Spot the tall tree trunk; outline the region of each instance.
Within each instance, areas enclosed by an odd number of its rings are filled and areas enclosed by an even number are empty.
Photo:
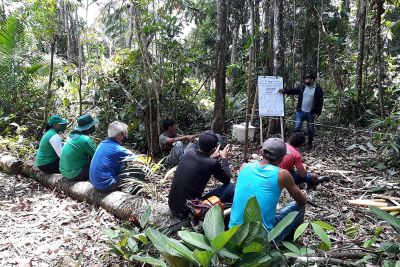
[[[255,33],[254,3],[253,1],[255,0],[247,0],[250,12],[251,34],[251,38],[253,41],[250,47],[249,52],[248,70],[247,85],[247,99],[246,104],[245,133],[244,156],[244,162],[248,162],[248,130],[250,119],[251,121],[250,114],[252,90],[253,70],[252,72],[253,66],[253,62],[255,47],[254,37]]]
[[[79,79],[79,86],[78,90],[79,96],[79,115],[82,116],[82,110],[83,112],[82,105],[82,47],[83,46],[79,45]]]
[[[37,132],[36,136],[36,140],[38,140],[44,130],[47,123],[48,109],[48,103],[51,96],[51,87],[53,79],[54,61],[54,56],[56,44],[56,36],[54,36],[51,44],[51,48],[50,53],[51,51],[50,64],[50,69],[49,76],[48,85],[45,102],[44,109],[43,123],[41,128],[39,132]]]
[[[273,75],[278,76],[283,76],[284,70],[284,58],[283,51],[284,53],[283,34],[283,0],[274,0],[273,13],[274,18],[273,41]]]
[[[226,59],[225,59],[227,47],[226,45],[227,33],[227,0],[217,0],[217,15],[218,19],[217,26],[216,58],[217,58],[217,68],[215,82],[216,86],[215,93],[214,114],[214,118],[212,122],[212,130],[217,133],[222,133],[224,129],[225,123],[225,113],[226,81]]]
[[[362,82],[363,66],[364,54],[365,32],[365,24],[366,14],[367,0],[360,0],[359,16],[358,23],[359,28],[358,37],[358,50],[356,66],[356,80],[357,100],[358,106],[362,101]]]
[[[273,26],[274,24],[273,31],[272,43],[273,59],[273,76],[284,76],[284,60],[283,51],[284,47],[283,36],[283,0],[274,0],[272,10],[273,8]],[[270,117],[269,122],[267,136],[268,138],[271,131],[274,132],[278,131],[279,127],[278,120],[274,120]]]
[[[133,36],[134,24],[134,5],[132,4],[130,4],[128,14],[128,20],[129,24],[128,27],[128,31],[127,36],[128,34],[126,41],[126,46],[129,50],[131,48]]]
[[[383,75],[382,71],[383,67],[382,56],[382,48],[381,25],[381,19],[383,12],[384,14],[384,10],[383,3],[384,5],[384,0],[376,0],[372,3],[374,4],[373,8],[376,9],[376,15],[375,19],[376,25],[376,44],[377,52],[376,50],[377,56],[377,74],[378,92],[379,98],[380,114],[383,119],[385,117],[384,98],[384,93],[382,85],[382,81]]]

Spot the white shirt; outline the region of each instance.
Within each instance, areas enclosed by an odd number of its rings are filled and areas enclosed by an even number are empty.
[[[55,151],[59,158],[60,156],[61,158],[62,147],[63,149],[62,140],[59,134],[56,134],[52,136],[49,141]]]

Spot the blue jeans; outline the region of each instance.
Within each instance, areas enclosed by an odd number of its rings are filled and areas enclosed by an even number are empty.
[[[313,184],[312,180],[312,176],[311,172],[307,172],[305,177],[304,178],[299,175],[296,171],[291,171],[291,174],[294,179],[294,180],[297,185],[301,184],[305,182],[308,184]]]
[[[297,111],[295,115],[295,121],[294,132],[300,132],[302,128],[303,123],[306,119],[307,123],[308,141],[311,144],[315,134],[314,119],[313,114],[309,113],[311,112]]]
[[[233,201],[234,194],[235,188],[235,184],[233,183],[228,183],[230,184],[225,184],[221,186],[214,189],[207,194],[202,197],[204,199],[206,199],[212,196],[216,196],[220,199],[222,203],[232,203]]]
[[[291,212],[295,211],[299,212],[292,223],[282,231],[282,233],[277,237],[273,240],[277,243],[279,243],[282,241],[292,233],[303,221],[304,216],[305,208],[304,206],[301,206],[294,201],[292,201],[283,208],[276,213],[274,225],[276,226],[283,218]]]

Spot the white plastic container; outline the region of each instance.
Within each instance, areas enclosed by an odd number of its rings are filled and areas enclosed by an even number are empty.
[[[240,142],[240,143],[244,143],[245,141],[245,123],[240,123],[242,124],[237,124],[233,125],[232,136],[232,138]],[[254,137],[255,129],[255,127],[249,124],[248,133],[249,141],[253,141]]]

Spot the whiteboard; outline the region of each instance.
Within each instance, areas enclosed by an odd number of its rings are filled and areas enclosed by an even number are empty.
[[[279,89],[283,89],[283,77],[275,76],[258,76],[258,81],[257,83],[259,95],[259,117],[268,116],[277,116],[284,117],[284,99],[283,94],[278,92]]]

